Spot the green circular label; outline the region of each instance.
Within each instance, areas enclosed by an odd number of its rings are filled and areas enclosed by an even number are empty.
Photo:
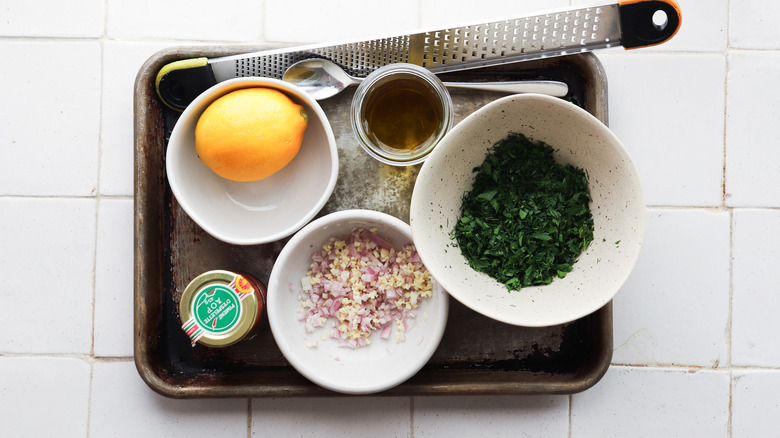
[[[238,296],[231,288],[221,284],[211,284],[204,287],[196,293],[193,303],[193,307],[192,312],[193,316],[202,329],[211,333],[222,333],[231,329],[238,323],[241,313],[241,307]]]

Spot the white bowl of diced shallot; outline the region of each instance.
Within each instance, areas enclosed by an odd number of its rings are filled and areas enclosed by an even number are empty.
[[[267,290],[267,312],[272,333],[281,351],[292,366],[306,378],[324,388],[344,394],[367,394],[380,392],[399,385],[417,373],[429,360],[438,346],[444,332],[448,314],[448,295],[430,275],[417,254],[408,224],[388,214],[369,210],[346,210],[329,214],[313,221],[293,236],[280,252],[270,275]]]

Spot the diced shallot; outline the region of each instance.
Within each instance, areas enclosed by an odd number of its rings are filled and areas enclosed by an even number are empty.
[[[397,252],[391,243],[375,234],[372,230],[357,229],[341,239],[330,238],[320,251],[316,251],[312,254],[310,267],[306,277],[301,280],[301,297],[302,311],[300,317],[305,322],[306,330],[311,331],[322,327],[328,319],[335,321],[329,335],[345,347],[360,348],[370,344],[371,333],[379,330],[381,339],[389,339],[394,324],[397,328],[396,342],[405,340],[405,332],[413,327],[406,319],[416,317],[412,311],[420,305],[423,299],[431,296],[431,282],[427,269],[423,266],[413,245],[407,244]]]

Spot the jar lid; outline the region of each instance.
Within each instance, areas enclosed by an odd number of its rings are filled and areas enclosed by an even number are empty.
[[[236,343],[243,339],[255,328],[263,309],[264,296],[262,287],[251,277],[224,270],[216,270],[204,273],[193,279],[183,292],[179,305],[179,312],[183,330],[190,338],[193,346],[197,343],[212,347],[225,347]]]

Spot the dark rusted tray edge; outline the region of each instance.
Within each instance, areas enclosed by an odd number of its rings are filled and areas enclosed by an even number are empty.
[[[225,46],[174,47],[162,50],[150,57],[140,68],[136,78],[134,92],[134,140],[135,144],[134,163],[134,240],[136,244],[134,254],[134,359],[138,373],[151,389],[164,396],[175,398],[236,397],[334,396],[339,395],[305,382],[299,386],[251,385],[237,385],[205,388],[201,386],[179,386],[168,383],[153,362],[149,342],[155,335],[148,324],[142,324],[145,316],[155,314],[155,304],[146,294],[157,289],[150,279],[163,277],[150,275],[154,269],[161,270],[163,254],[159,254],[158,264],[146,257],[156,241],[164,239],[162,228],[147,218],[155,217],[156,206],[146,200],[153,191],[164,189],[164,180],[149,181],[140,157],[149,139],[161,141],[164,133],[148,129],[150,114],[161,116],[161,104],[155,99],[153,89],[156,72],[166,63],[183,58],[203,56],[221,56],[252,51],[271,49],[280,46],[244,46],[231,45]],[[465,378],[459,383],[436,384],[435,379],[426,379],[425,369],[406,383],[378,395],[410,396],[425,395],[553,394],[570,394],[583,391],[595,385],[607,371],[611,363],[613,342],[612,302],[597,312],[604,325],[600,341],[604,349],[586,373],[557,381],[511,382],[511,372],[502,372],[479,370],[462,370],[448,375],[461,375]],[[604,123],[608,124],[606,75],[602,65],[592,53],[584,53],[572,58],[594,72],[598,85],[587,90],[586,100],[596,102],[589,111]]]
[[[156,227],[154,221],[145,219],[155,217],[155,204],[147,201],[151,192],[164,190],[164,182],[160,180],[150,181],[140,157],[147,144],[151,141],[163,141],[164,132],[149,129],[148,121],[155,119],[150,115],[161,117],[161,103],[155,98],[154,87],[156,74],[163,65],[178,59],[203,56],[221,56],[250,51],[270,49],[272,46],[234,46],[173,47],[161,50],[150,57],[139,69],[134,85],[134,240],[134,360],[139,374],[149,387],[162,395],[177,398],[188,397],[186,388],[171,385],[163,379],[150,359],[154,352],[149,350],[148,342],[155,336],[148,324],[142,324],[144,316],[154,314],[155,310],[153,301],[148,300],[145,293],[156,289],[149,279],[163,277],[159,275],[148,275],[151,269],[162,270],[162,255],[156,264],[148,259],[149,249],[154,246],[154,242],[164,239],[162,227]]]

